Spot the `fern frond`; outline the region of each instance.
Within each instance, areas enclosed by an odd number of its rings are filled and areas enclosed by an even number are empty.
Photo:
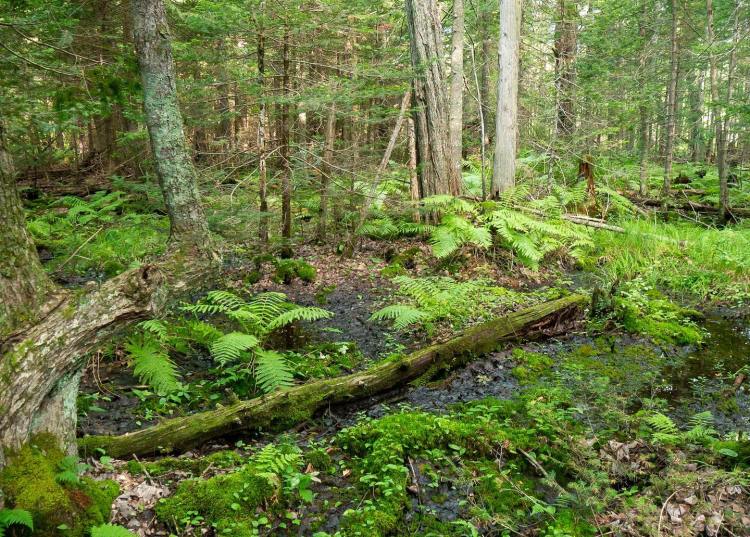
[[[133,372],[140,382],[147,384],[160,394],[168,394],[179,388],[179,374],[176,366],[159,343],[146,333],[132,338],[125,344],[125,349],[129,353],[133,368]]]
[[[266,393],[289,387],[293,385],[293,373],[290,366],[282,354],[273,351],[261,350],[256,350],[255,372],[255,376],[258,386]]]
[[[300,469],[303,461],[300,450],[297,446],[290,444],[283,444],[279,445],[269,444],[253,456],[253,465],[259,472],[266,472],[278,476],[282,476]]]
[[[33,532],[33,518],[31,513],[22,509],[13,509],[5,508],[0,510],[0,535],[2,535],[2,530],[14,525],[24,526]]]
[[[214,341],[210,347],[210,351],[213,357],[221,366],[238,360],[244,352],[257,347],[259,343],[258,338],[249,334],[238,332],[232,332],[222,336]]]
[[[402,330],[408,326],[424,320],[430,317],[428,313],[422,310],[403,304],[395,304],[383,308],[375,312],[371,315],[370,320],[391,320],[394,330]]]
[[[331,318],[334,314],[327,310],[317,307],[296,307],[280,314],[267,325],[268,332],[298,321],[313,321]]]
[[[139,327],[148,332],[154,335],[159,341],[164,342],[168,339],[168,329],[167,325],[164,321],[156,319],[149,319],[138,324]]]

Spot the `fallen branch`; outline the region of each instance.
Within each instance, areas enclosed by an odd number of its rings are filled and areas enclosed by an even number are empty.
[[[387,360],[361,372],[334,378],[319,380],[250,400],[183,417],[168,419],[152,427],[119,436],[92,436],[79,439],[79,449],[86,454],[101,448],[113,457],[122,457],[184,451],[213,439],[246,430],[282,430],[312,417],[316,412],[329,406],[355,402],[402,386],[416,379],[461,366],[477,356],[494,350],[501,341],[542,334],[548,327],[556,327],[561,320],[577,314],[588,298],[575,294],[563,298],[530,307],[501,318],[483,323],[444,343],[433,345],[396,359]]]

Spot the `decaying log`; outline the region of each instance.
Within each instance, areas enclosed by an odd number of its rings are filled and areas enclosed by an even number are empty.
[[[90,454],[99,448],[105,450],[111,457],[125,457],[184,451],[213,439],[246,430],[281,430],[308,419],[318,411],[333,405],[350,403],[400,387],[420,377],[433,377],[436,373],[458,367],[468,362],[471,358],[494,350],[501,341],[522,337],[532,337],[539,334],[576,314],[588,300],[585,296],[574,294],[566,297],[527,308],[498,319],[492,320],[467,330],[461,335],[441,344],[436,344],[399,358],[384,361],[364,371],[330,379],[323,379],[228,406],[187,416],[169,419],[152,427],[119,436],[89,436],[79,440],[79,451]]]

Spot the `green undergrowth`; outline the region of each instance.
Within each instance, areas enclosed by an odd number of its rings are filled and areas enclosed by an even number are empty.
[[[165,457],[152,461],[140,461],[134,460],[128,461],[127,467],[130,474],[158,477],[174,471],[189,473],[198,476],[210,469],[226,469],[241,465],[245,461],[245,457],[232,450],[222,450],[203,457]]]
[[[55,439],[48,435],[38,435],[19,450],[7,454],[8,464],[0,473],[0,489],[5,496],[6,506],[29,512],[33,519],[34,535],[77,537],[87,536],[90,528],[108,522],[111,504],[120,492],[117,482],[106,480],[96,480],[79,475],[86,468],[71,457],[67,457],[59,448]]]

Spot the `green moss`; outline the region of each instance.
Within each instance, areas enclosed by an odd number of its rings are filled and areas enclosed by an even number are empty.
[[[524,383],[527,383],[536,379],[542,374],[551,368],[554,362],[549,356],[539,353],[531,352],[518,348],[513,350],[512,354],[513,359],[519,364],[511,370],[515,378]]]
[[[238,471],[205,479],[190,479],[182,482],[171,497],[161,500],[156,508],[157,516],[164,522],[173,527],[184,527],[193,517],[202,516],[206,523],[224,527],[234,526],[240,534],[248,530],[257,508],[270,501],[277,491],[277,485],[267,477],[261,475],[251,466],[247,466]]]
[[[129,472],[133,474],[145,474],[153,476],[160,476],[173,471],[189,472],[195,475],[202,474],[208,467],[219,469],[229,468],[241,465],[246,459],[239,454],[230,450],[222,450],[203,457],[166,457],[150,462],[143,462],[132,460],[128,462],[127,467]]]
[[[564,509],[554,514],[554,520],[545,527],[543,535],[551,537],[592,537],[598,534],[597,529],[579,514],[570,509]]]
[[[299,278],[304,281],[311,282],[316,279],[317,272],[315,267],[300,259],[279,259],[275,261],[276,271],[273,280],[278,283],[290,284],[295,278]]]
[[[57,482],[58,466],[65,455],[59,448],[55,439],[50,435],[38,435],[19,450],[8,454],[8,464],[0,474],[0,485],[10,506],[31,512],[34,519],[35,535],[46,536],[66,535],[75,537],[86,536],[90,527],[108,522],[112,502],[119,493],[119,487],[115,481],[98,481],[88,478],[81,478],[79,483],[63,484]],[[62,525],[70,528],[64,532],[57,528]]]

